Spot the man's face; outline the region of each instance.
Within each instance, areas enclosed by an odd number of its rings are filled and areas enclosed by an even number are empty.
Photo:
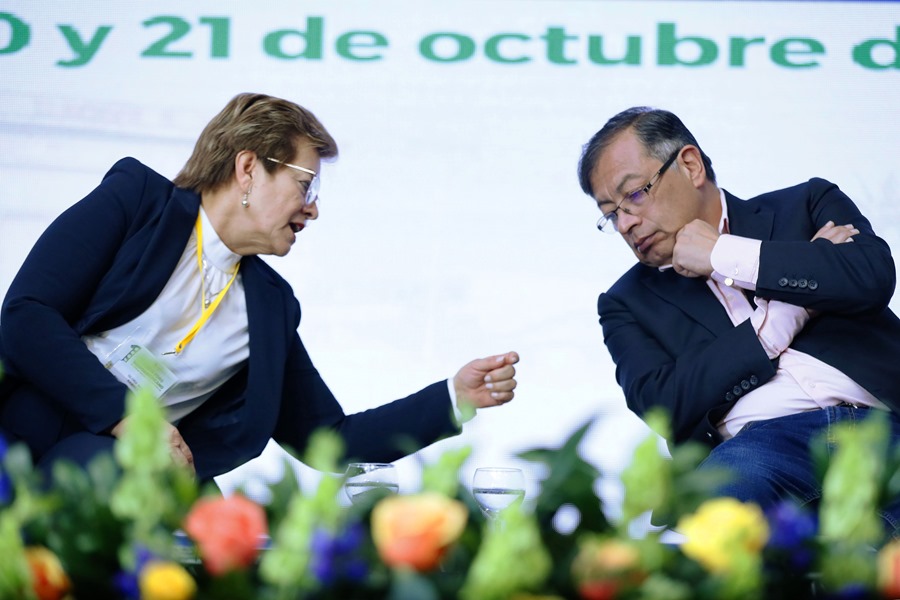
[[[700,196],[682,165],[680,155],[669,168],[662,172],[640,206],[629,208],[631,214],[622,209],[630,206],[627,201],[617,212],[617,229],[640,262],[648,266],[659,267],[671,264],[676,235],[682,227],[700,216]],[[602,213],[610,214],[626,196],[646,186],[663,165],[662,161],[648,155],[645,148],[629,128],[618,134],[600,156],[591,176],[594,197]]]

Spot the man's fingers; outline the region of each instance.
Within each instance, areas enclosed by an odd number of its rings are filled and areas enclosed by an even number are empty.
[[[859,230],[851,224],[839,225],[835,225],[833,221],[830,221],[817,231],[811,240],[822,239],[826,239],[835,244],[854,241],[852,236],[859,234]]]

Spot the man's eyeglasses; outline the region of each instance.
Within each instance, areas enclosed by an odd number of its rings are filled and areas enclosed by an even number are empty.
[[[679,148],[670,155],[660,168],[650,179],[646,185],[639,189],[625,195],[615,208],[609,212],[601,215],[597,223],[597,229],[605,233],[613,233],[618,231],[618,211],[620,210],[629,215],[634,215],[636,211],[648,203],[650,198],[649,193],[652,188],[657,184],[666,170],[670,167],[677,157],[682,148]]]
[[[266,157],[266,160],[280,164],[284,166],[313,176],[311,180],[307,182],[299,182],[307,184],[304,201],[304,205],[307,206],[314,204],[319,200],[320,180],[316,171],[300,166],[289,163],[270,157]]]

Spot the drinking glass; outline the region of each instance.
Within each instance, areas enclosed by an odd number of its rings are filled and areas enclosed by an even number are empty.
[[[394,464],[384,463],[351,463],[347,468],[344,486],[345,491],[352,504],[360,504],[366,502],[371,502],[378,498],[392,494],[396,494],[399,490],[398,476]]]
[[[515,468],[484,467],[476,469],[473,479],[472,493],[475,499],[488,519],[494,519],[501,511],[514,504],[521,504],[525,496],[525,478],[522,470]]]

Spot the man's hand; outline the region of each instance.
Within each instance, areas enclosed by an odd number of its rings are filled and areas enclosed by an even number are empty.
[[[196,474],[192,452],[184,440],[176,427],[167,423],[170,454],[176,464],[187,467],[192,474]],[[110,432],[114,437],[119,438],[127,426],[127,416],[114,426]]]
[[[491,356],[474,360],[463,366],[453,378],[453,383],[457,398],[457,407],[462,411],[473,408],[483,408],[504,404],[513,399],[516,385],[514,365],[520,360],[517,352],[509,352],[505,354]]]
[[[696,219],[683,227],[676,235],[676,241],[673,251],[672,266],[678,274],[687,277],[709,277],[713,271],[711,263],[711,253],[719,237],[719,233],[716,228],[702,220]]]
[[[821,238],[826,239],[835,244],[854,241],[852,237],[854,235],[859,234],[859,230],[855,228],[852,224],[840,225],[842,226],[835,225],[833,221],[829,221],[813,236],[812,241]]]

